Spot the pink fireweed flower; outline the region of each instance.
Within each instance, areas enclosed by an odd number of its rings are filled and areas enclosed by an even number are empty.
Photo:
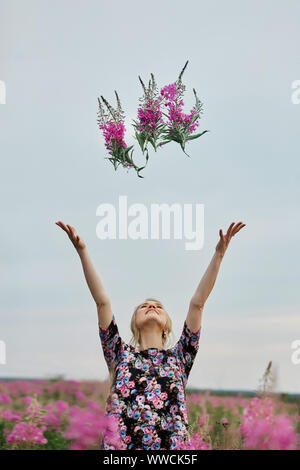
[[[185,153],[185,144],[191,140],[196,139],[208,131],[192,136],[191,135],[199,125],[198,118],[199,120],[203,105],[197,96],[195,89],[193,91],[197,102],[189,114],[185,114],[181,108],[185,105],[182,99],[186,86],[182,83],[181,79],[188,62],[187,61],[176,82],[168,85],[161,89],[161,96],[163,96],[165,100],[165,105],[168,109],[168,114],[167,131],[162,132],[164,140],[159,145],[161,146],[172,141],[172,140],[178,142],[181,146],[182,149]]]
[[[148,107],[144,109],[139,107],[138,112],[139,123],[136,129],[140,132],[144,132],[151,135],[156,129],[158,124],[161,120],[162,113],[159,108],[159,104],[156,100],[148,103]]]
[[[146,152],[146,165],[149,157],[147,146],[149,141],[156,152],[156,143],[159,138],[163,128],[164,128],[164,122],[162,117],[162,113],[160,108],[163,97],[159,95],[154,76],[151,72],[151,79],[149,80],[148,89],[144,84],[140,76],[138,77],[143,88],[144,94],[139,100],[141,104],[138,109],[138,121],[134,121],[133,127],[135,128],[135,135],[138,142],[143,153]]]
[[[132,160],[133,146],[127,147],[125,139],[124,113],[117,92],[115,91],[118,106],[116,110],[101,96],[102,100],[108,109],[108,113],[106,113],[98,97],[99,109],[99,127],[103,132],[106,148],[111,156],[107,158],[114,164],[115,171],[120,164],[126,168],[134,168],[140,178],[139,173],[147,164],[149,158],[148,147],[149,141],[156,152],[158,148],[172,141],[179,143],[185,154],[185,144],[209,131],[205,130],[199,134],[191,135],[199,125],[198,120],[202,111],[202,104],[198,98],[194,88],[193,91],[197,102],[189,114],[184,114],[183,109],[184,103],[182,99],[185,88],[181,79],[188,62],[187,61],[176,82],[165,86],[159,91],[157,87],[153,73],[151,73],[151,77],[147,88],[139,75],[139,79],[144,91],[144,95],[139,99],[140,103],[137,113],[137,120],[133,120],[133,126],[135,129],[135,137],[144,155],[146,151],[146,161],[144,167],[138,168]],[[168,109],[168,114],[164,113],[160,107],[164,104]],[[168,122],[164,122],[163,116],[168,117]]]
[[[22,419],[22,413],[18,412],[14,412],[14,411],[9,409],[2,412],[2,417],[4,420],[11,421],[17,421]]]
[[[101,411],[97,413],[94,410],[90,411],[87,409],[80,408],[75,405],[70,407],[68,425],[63,435],[72,441],[71,450],[75,444],[76,448],[87,449],[97,445],[99,440],[100,433],[103,429],[103,412]]]
[[[174,126],[177,126],[178,128],[182,127],[184,131],[185,131],[190,134],[190,133],[195,132],[194,131],[199,124],[199,122],[192,122],[193,116],[194,116],[198,113],[194,110],[192,110],[190,114],[184,114],[181,109],[182,104],[181,106],[180,104],[176,106],[176,104],[172,103],[170,103],[169,108],[169,121],[171,128],[172,126],[171,132],[175,132],[173,129]]]
[[[110,149],[110,147],[114,145],[118,146],[122,146],[123,148],[127,148],[127,146],[123,139],[124,138],[125,128],[124,124],[121,122],[118,123],[110,122],[105,125],[99,125],[99,128],[103,130],[103,134],[105,139],[105,143],[107,148]],[[112,150],[108,150],[111,155],[113,154]]]
[[[205,413],[205,415],[198,418],[198,425],[199,427],[204,426],[207,424],[207,416]]]
[[[194,432],[193,434],[188,441],[179,442],[176,448],[176,450],[211,450],[211,445],[203,440],[203,438],[199,432]]]
[[[122,450],[126,447],[122,441],[119,426],[118,420],[115,415],[106,415],[105,414],[103,423],[104,425],[102,433],[103,439],[104,442],[115,449],[116,450]],[[124,430],[126,433],[126,428]]]
[[[281,415],[275,415],[273,403],[270,398],[260,399],[256,397],[250,401],[249,406],[245,408],[241,421],[240,432],[244,442],[244,448],[248,450],[252,449],[265,450],[292,450],[296,449],[297,443],[297,435],[289,416]]]
[[[66,417],[69,406],[66,402],[62,401],[57,401],[54,403],[50,403],[44,406],[44,410],[48,413],[44,415],[42,419],[44,423],[48,425],[46,427],[56,429],[54,430],[59,431],[61,425],[64,418],[65,417]]]
[[[165,99],[169,101],[169,103],[166,103],[166,106],[170,103],[174,101],[176,101],[178,95],[178,91],[176,83],[172,83],[174,84],[167,85],[162,89],[161,90],[161,95],[164,96]]]
[[[37,422],[41,422],[42,420],[42,416],[44,412],[42,409],[41,405],[38,401],[36,395],[32,396],[26,396],[20,399],[25,402],[25,407],[24,414],[27,418],[32,420],[33,419]]]
[[[72,440],[71,449],[81,449],[83,450],[91,448],[99,447],[99,439],[101,434],[104,440],[114,445],[116,449],[120,449],[120,433],[118,430],[118,422],[116,421],[114,416],[109,416],[105,415],[103,410],[99,409],[99,412],[95,409],[92,410],[80,408],[74,405],[75,406],[70,407],[69,418],[69,424],[63,436]]]
[[[0,403],[10,404],[11,403],[11,399],[10,399],[9,395],[5,394],[0,394]]]
[[[244,448],[248,450],[254,449],[263,450],[295,450],[297,443],[297,435],[290,420],[287,416],[277,415],[268,420],[258,420],[251,424],[244,425]]]
[[[49,441],[44,437],[43,433],[46,429],[46,425],[39,428],[34,424],[30,423],[26,423],[20,422],[15,425],[12,431],[8,434],[6,439],[7,443],[23,443],[25,442],[32,445],[35,444],[45,444]]]
[[[120,165],[128,169],[133,167],[137,172],[140,177],[139,172],[142,168],[138,168],[134,163],[132,159],[133,150],[133,146],[128,147],[125,142],[124,138],[126,129],[124,124],[125,116],[117,92],[115,91],[117,102],[117,109],[114,109],[102,95],[101,98],[108,110],[108,113],[106,113],[99,98],[98,99],[99,108],[97,121],[100,129],[102,130],[105,141],[105,146],[111,156],[107,158],[113,163],[115,170]],[[131,149],[131,155],[128,154]]]

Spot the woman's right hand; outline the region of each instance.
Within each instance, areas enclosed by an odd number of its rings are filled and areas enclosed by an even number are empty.
[[[67,233],[69,238],[77,251],[80,251],[86,248],[86,246],[82,239],[76,234],[75,228],[67,224],[67,225],[60,221],[56,222],[56,224],[60,227]]]

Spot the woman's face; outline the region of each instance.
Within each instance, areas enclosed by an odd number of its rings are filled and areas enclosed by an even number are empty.
[[[144,325],[154,323],[152,322],[158,323],[161,327],[162,332],[165,329],[167,321],[167,315],[161,303],[157,301],[146,301],[140,305],[136,313],[136,325],[138,329],[142,329]]]

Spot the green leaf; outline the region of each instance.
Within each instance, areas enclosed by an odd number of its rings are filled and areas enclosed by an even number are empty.
[[[121,157],[123,164],[125,162],[125,158],[126,154],[124,150],[124,148],[122,148],[121,153]]]
[[[136,136],[139,144],[142,151],[143,153],[144,151],[144,138],[140,133],[139,135],[136,131]]]
[[[125,150],[124,148],[125,152],[125,156],[129,151],[130,150],[134,147],[132,146],[130,146],[131,147],[127,147]]]
[[[180,144],[183,151],[187,156],[191,158],[190,155],[189,155],[185,152],[185,148],[183,144],[182,143]]]
[[[145,140],[145,138],[142,132],[140,132],[140,133],[136,131],[137,138],[142,142],[146,141]]]
[[[164,142],[160,143],[160,146],[164,145],[172,141],[170,140],[165,140],[167,141],[162,141]]]
[[[156,149],[155,144],[152,137],[151,138],[150,136],[149,141],[153,147],[156,153]]]
[[[107,159],[111,161],[112,162],[114,162],[114,159],[110,157],[105,157],[105,159]]]
[[[186,140],[193,140],[201,136],[207,132],[210,132],[207,130],[203,131],[202,133],[198,134],[195,135],[187,138]]]

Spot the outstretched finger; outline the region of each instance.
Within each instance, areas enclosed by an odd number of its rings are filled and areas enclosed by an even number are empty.
[[[234,229],[232,233],[232,237],[233,236],[240,230],[242,229],[240,228],[242,228],[247,224],[243,224],[241,221]]]
[[[233,228],[232,231],[232,233],[236,231],[237,227],[238,229],[242,223],[241,221],[237,223],[236,223]]]
[[[219,231],[219,234],[222,241],[224,241],[224,236],[221,228]]]
[[[63,222],[60,221],[55,223],[62,228],[68,235],[70,235],[70,231],[69,230]]]
[[[71,233],[71,236],[75,239],[76,237],[76,233],[74,227],[71,226],[67,224],[68,227]]]
[[[226,234],[226,238],[228,239],[230,238],[232,229],[235,223],[233,222],[232,222],[229,227]]]

